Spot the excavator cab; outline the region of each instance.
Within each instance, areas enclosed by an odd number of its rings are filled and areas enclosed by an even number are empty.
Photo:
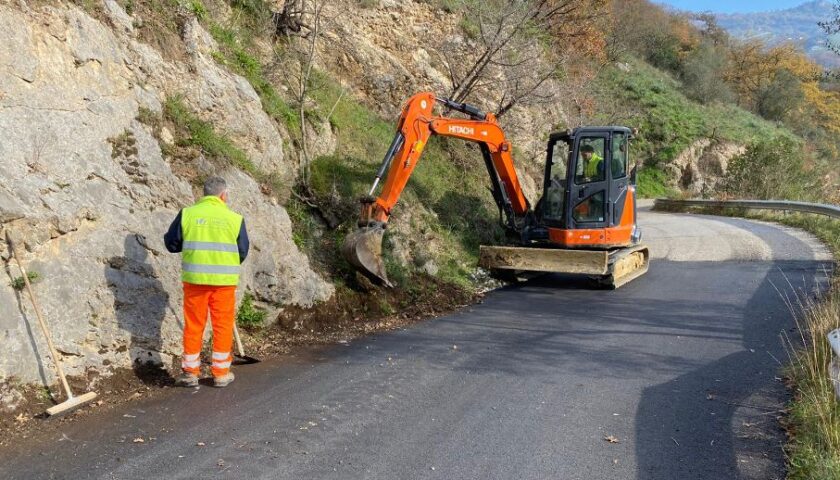
[[[620,247],[638,243],[641,234],[636,227],[634,171],[629,169],[629,146],[633,133],[630,128],[617,126],[600,127],[581,127],[574,130],[552,134],[548,141],[544,183],[544,194],[537,212],[538,221],[543,227],[547,227],[549,240],[555,245],[571,248],[585,246],[586,249]]]

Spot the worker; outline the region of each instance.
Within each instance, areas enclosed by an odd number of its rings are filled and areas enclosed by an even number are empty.
[[[600,180],[603,174],[603,159],[600,155],[596,154],[594,148],[590,145],[583,145],[580,150],[584,165],[584,177],[589,181],[593,181]]]
[[[184,299],[184,323],[182,373],[176,380],[177,385],[191,387],[198,386],[200,370],[200,357],[204,330],[209,310],[212,327],[212,364],[213,386],[224,387],[234,381],[234,374],[230,371],[233,329],[235,313],[235,294],[239,279],[240,265],[246,258],[249,248],[249,241],[243,217],[228,208],[229,193],[224,178],[210,177],[204,184],[203,190],[204,196],[192,206],[182,209],[173,221],[164,237],[165,246],[170,253],[182,252],[182,276]]]

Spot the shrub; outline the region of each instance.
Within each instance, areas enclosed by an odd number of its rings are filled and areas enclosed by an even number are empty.
[[[263,326],[265,320],[267,315],[267,312],[254,306],[253,301],[253,296],[249,293],[245,293],[236,315],[236,320],[237,324],[246,327],[254,328]]]
[[[192,0],[188,3],[187,7],[195,16],[198,20],[204,20],[207,16],[208,12],[206,8],[203,3],[199,0]]]
[[[763,142],[757,142],[750,145],[744,154],[735,158],[731,161],[725,178],[724,189],[727,193],[743,198],[806,200],[820,195],[818,174],[813,170],[805,168],[805,153],[800,143],[781,137]]]
[[[785,120],[789,113],[801,105],[805,99],[804,93],[801,86],[802,82],[793,74],[787,70],[783,69],[776,73],[772,82],[760,90],[757,97],[757,109],[759,114],[763,117],[770,120],[779,121]]]
[[[25,288],[25,281],[22,275],[14,278],[10,284],[11,287],[19,292]],[[34,281],[39,278],[39,273],[32,271],[27,272],[27,276],[31,284]]]

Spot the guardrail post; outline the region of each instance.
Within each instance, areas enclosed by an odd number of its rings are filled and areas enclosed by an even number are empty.
[[[834,353],[829,365],[829,375],[833,385],[835,393],[838,399],[840,399],[840,329],[835,329],[827,334],[827,338]]]

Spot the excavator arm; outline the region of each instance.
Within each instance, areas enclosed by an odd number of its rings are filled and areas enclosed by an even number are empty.
[[[485,113],[470,105],[437,98],[432,93],[424,92],[415,95],[408,100],[402,111],[395,136],[378,171],[372,187],[367,197],[363,198],[358,230],[348,236],[342,248],[345,258],[366,275],[389,285],[381,255],[381,245],[385,226],[413,171],[419,162],[430,137],[435,135],[452,137],[479,144],[491,182],[493,196],[500,210],[505,216],[505,226],[512,231],[520,231],[525,217],[530,214],[530,206],[522,191],[511,157],[511,146],[492,113]],[[437,102],[451,109],[469,115],[469,119],[450,118],[433,115],[433,108]],[[382,178],[384,183],[378,197],[373,196]]]

